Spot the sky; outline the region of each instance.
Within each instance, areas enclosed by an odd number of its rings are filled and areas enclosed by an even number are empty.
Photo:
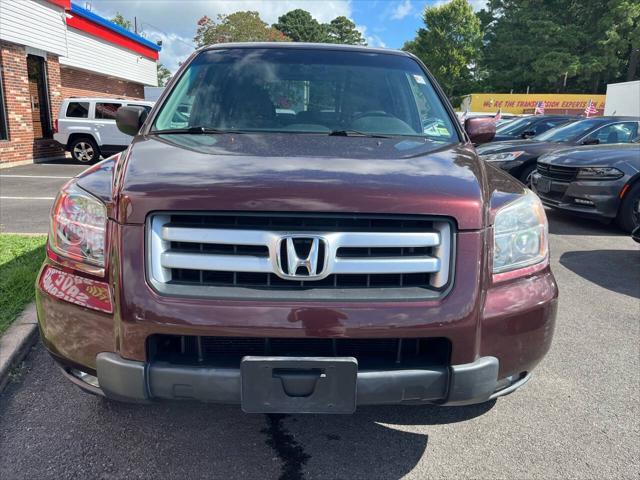
[[[388,48],[401,48],[405,42],[414,38],[417,30],[423,25],[421,15],[426,6],[443,4],[449,0],[72,0],[77,4],[107,18],[111,18],[118,12],[130,19],[137,18],[138,25],[148,39],[153,41],[162,40],[161,63],[174,72],[178,66],[194,49],[193,41],[197,20],[205,15],[215,18],[217,14],[246,10],[258,11],[262,19],[270,24],[275,23],[280,15],[297,8],[307,10],[319,21],[325,23],[338,16],[345,16],[351,19],[362,33],[370,46]],[[469,0],[476,11],[486,4],[486,0]]]

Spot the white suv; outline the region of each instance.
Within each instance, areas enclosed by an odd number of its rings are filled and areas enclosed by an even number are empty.
[[[116,125],[116,112],[120,106],[140,106],[150,111],[155,102],[108,98],[72,97],[64,100],[61,105],[58,118],[55,123],[54,132],[54,139],[68,150],[76,162],[87,163],[99,159],[100,155],[107,156],[125,149],[129,144],[132,137],[121,132]]]

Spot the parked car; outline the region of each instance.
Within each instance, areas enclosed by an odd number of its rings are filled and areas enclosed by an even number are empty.
[[[241,405],[245,412],[350,413],[359,405],[419,404],[456,405],[484,402],[509,393],[525,383],[550,347],[554,329],[558,292],[549,264],[546,216],[538,197],[499,169],[483,166],[472,147],[496,134],[493,120],[467,119],[466,134],[441,89],[420,61],[407,52],[362,47],[295,43],[228,43],[197,50],[181,68],[148,118],[142,107],[124,106],[118,112],[118,128],[135,137],[129,149],[86,170],[63,188],[53,206],[47,257],[37,283],[38,316],[43,342],[71,381],[88,391],[112,399],[145,402],[158,399],[192,399]],[[286,105],[291,112],[278,113],[277,105]],[[421,112],[429,112],[427,133]]]
[[[640,225],[640,143],[574,147],[544,155],[539,158],[536,171],[532,177],[533,187],[545,205],[582,215],[611,221],[615,219],[621,228],[629,232]]]
[[[79,97],[73,97],[62,100],[58,118],[55,123],[54,132],[54,139],[70,152],[73,159],[80,163],[90,163],[99,159],[101,155],[105,157],[123,150],[130,144],[132,137],[121,132],[116,126],[116,111],[122,106],[139,106],[149,113],[155,102],[107,98]]]
[[[575,116],[545,115],[540,115],[536,116],[528,116],[522,117],[498,126],[493,142],[520,139],[528,139],[545,132],[550,129],[577,119]]]
[[[574,146],[585,145],[625,143],[631,142],[638,138],[640,117],[597,117],[586,119],[580,119],[551,129],[530,139],[496,142],[480,146],[477,151],[482,159],[506,171],[527,185],[531,185],[531,177],[536,168],[536,161],[541,155]]]

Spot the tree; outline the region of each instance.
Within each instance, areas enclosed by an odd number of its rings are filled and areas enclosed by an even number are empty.
[[[286,13],[278,18],[278,22],[272,26],[277,29],[294,42],[313,42],[320,43],[326,41],[327,35],[326,27],[318,22],[309,12],[301,9],[296,9]]]
[[[133,31],[133,24],[130,20],[125,18],[120,12],[116,12],[116,14],[110,21],[130,31]]]
[[[634,47],[640,40],[640,4],[635,0],[545,0],[543,5],[533,0],[490,0],[486,11],[480,13],[486,28],[484,32],[484,58],[482,67],[486,74],[486,88],[496,91],[524,91],[528,88],[536,92],[565,91],[594,93],[603,92],[607,83],[624,80],[634,75]]]
[[[344,16],[337,17],[330,22],[321,24],[307,11],[300,9],[295,9],[279,17],[278,22],[272,26],[281,31],[290,39],[295,42],[309,42],[343,44],[362,45],[366,45],[366,42],[361,33],[353,22]]]
[[[274,27],[271,27],[261,19],[258,12],[252,11],[241,11],[227,15],[223,14],[219,14],[216,21],[204,15],[197,23],[197,30],[194,39],[195,44],[199,47],[206,45],[218,43],[239,42],[290,41],[285,35]]]
[[[360,31],[356,29],[356,25],[346,17],[340,16],[334,19],[326,26],[327,34],[327,42],[330,43],[342,44],[361,45],[366,45],[366,42]]]
[[[167,68],[162,64],[158,62],[157,65],[157,74],[158,86],[166,86],[166,85],[171,78],[172,75],[169,69]]]
[[[451,2],[438,6],[426,8],[423,14],[424,28],[420,28],[415,39],[404,44],[403,49],[416,55],[423,61],[435,76],[440,84],[450,96],[467,92],[467,87],[473,78],[474,74],[474,68],[480,56],[482,35],[479,20],[474,13],[473,9],[467,0],[452,0]]]

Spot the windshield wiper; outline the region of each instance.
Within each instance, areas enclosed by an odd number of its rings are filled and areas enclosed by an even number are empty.
[[[172,129],[156,130],[151,131],[150,134],[191,134],[195,135],[210,134],[241,133],[242,132],[203,127],[204,126],[192,126],[194,127]]]
[[[346,129],[342,130],[332,130],[327,136],[357,136],[373,138],[392,138],[388,135],[376,134],[372,134],[350,129]]]

